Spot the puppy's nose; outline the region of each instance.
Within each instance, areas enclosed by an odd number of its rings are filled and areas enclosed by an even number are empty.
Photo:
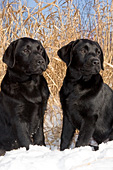
[[[92,62],[93,66],[99,65],[100,63],[98,59],[93,59]]]
[[[44,61],[43,60],[39,60],[37,63],[41,65],[42,64],[44,64]]]

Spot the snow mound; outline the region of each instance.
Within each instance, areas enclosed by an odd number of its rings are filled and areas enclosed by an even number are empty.
[[[102,170],[106,170],[107,167],[108,169],[109,170],[113,170],[113,141],[112,141],[105,144],[104,143],[99,146],[99,150],[97,151],[92,151],[91,147],[87,146],[73,149],[67,149],[63,151],[56,150],[52,151],[48,148],[43,146],[30,146],[30,148],[27,152],[25,148],[21,148],[17,150],[9,151],[11,152],[6,152],[5,156],[1,156],[0,159],[0,170]]]

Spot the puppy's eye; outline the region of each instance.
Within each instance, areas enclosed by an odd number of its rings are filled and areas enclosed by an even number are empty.
[[[37,46],[37,50],[39,51],[40,50],[40,46]]]
[[[96,54],[99,55],[101,54],[100,50],[96,49]]]
[[[26,53],[30,51],[27,49],[22,50]]]
[[[85,54],[88,52],[88,46],[86,44],[81,50],[82,53]]]
[[[83,48],[82,50],[81,48],[81,52],[84,54],[88,53],[87,52],[87,49]]]

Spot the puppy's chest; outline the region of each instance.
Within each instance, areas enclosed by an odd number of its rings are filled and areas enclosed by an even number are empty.
[[[74,94],[76,99],[81,99],[86,97],[88,93],[90,93],[91,90],[89,89],[84,89],[79,85],[75,86],[74,86],[73,90],[74,88]]]
[[[87,99],[87,95],[88,97],[91,91],[90,89],[84,89],[79,85],[74,86],[72,87],[73,91],[69,94],[69,98],[71,99],[75,99],[73,100],[77,102],[84,100],[86,97]]]
[[[82,86],[77,85],[75,86],[73,86],[72,90],[73,89],[69,94],[66,100],[66,103],[70,105],[70,103],[76,107],[83,108],[85,106],[86,108],[86,104],[91,102],[91,97],[90,96],[91,90],[89,89],[84,89],[80,87]]]
[[[27,84],[25,84],[21,85],[20,89],[21,88],[20,92],[21,90],[21,95],[28,101],[34,103],[40,103],[41,102],[43,97],[42,94],[41,89],[39,85],[34,83],[34,82],[31,81],[29,85],[29,83]]]
[[[42,100],[41,90],[40,86],[36,83],[35,83],[32,81],[24,83],[13,83],[6,88],[7,90],[7,94],[8,92],[11,97],[12,95],[12,98],[22,101],[26,101],[27,103],[27,101],[33,103],[40,103]]]
[[[84,113],[90,113],[97,112],[95,113],[99,112],[100,108],[101,110],[102,104],[103,102],[100,103],[99,100],[100,98],[101,100],[103,95],[101,90],[99,93],[95,93],[97,92],[93,90],[95,89],[91,90],[93,89],[85,89],[81,88],[78,84],[77,86],[73,87],[73,92],[71,93],[70,94],[67,99],[67,104],[70,105],[70,104],[75,107],[72,108],[74,108],[78,111],[83,114]]]

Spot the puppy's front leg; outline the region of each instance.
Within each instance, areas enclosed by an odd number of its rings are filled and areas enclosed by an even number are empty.
[[[82,123],[79,134],[78,139],[76,143],[76,147],[85,146],[89,144],[90,138],[91,138],[93,134],[95,129],[95,125],[97,120],[97,115],[91,115],[93,116],[89,116],[85,117],[85,118]]]
[[[63,118],[63,125],[61,139],[60,150],[63,151],[63,150],[68,148],[69,146],[75,131],[75,129],[71,122],[69,121],[66,115],[64,115]]]
[[[45,139],[43,130],[44,128],[43,129],[44,120],[44,116],[47,104],[47,101],[46,101],[42,103],[41,103],[39,107],[38,111],[37,115],[38,113],[38,125],[35,130],[35,133],[33,137],[33,142],[35,146],[35,144],[40,145],[44,145],[45,147]]]
[[[45,139],[43,129],[43,117],[40,121],[39,126],[38,125],[37,130],[35,134],[34,135],[33,140],[33,144],[36,145],[41,145],[39,146],[44,145],[45,147]]]
[[[22,121],[18,118],[16,116],[15,121],[15,123],[17,135],[17,140],[19,144],[19,147],[26,147],[26,151],[27,150],[29,149],[29,145],[32,143],[28,133],[28,129],[27,124],[26,122]]]

